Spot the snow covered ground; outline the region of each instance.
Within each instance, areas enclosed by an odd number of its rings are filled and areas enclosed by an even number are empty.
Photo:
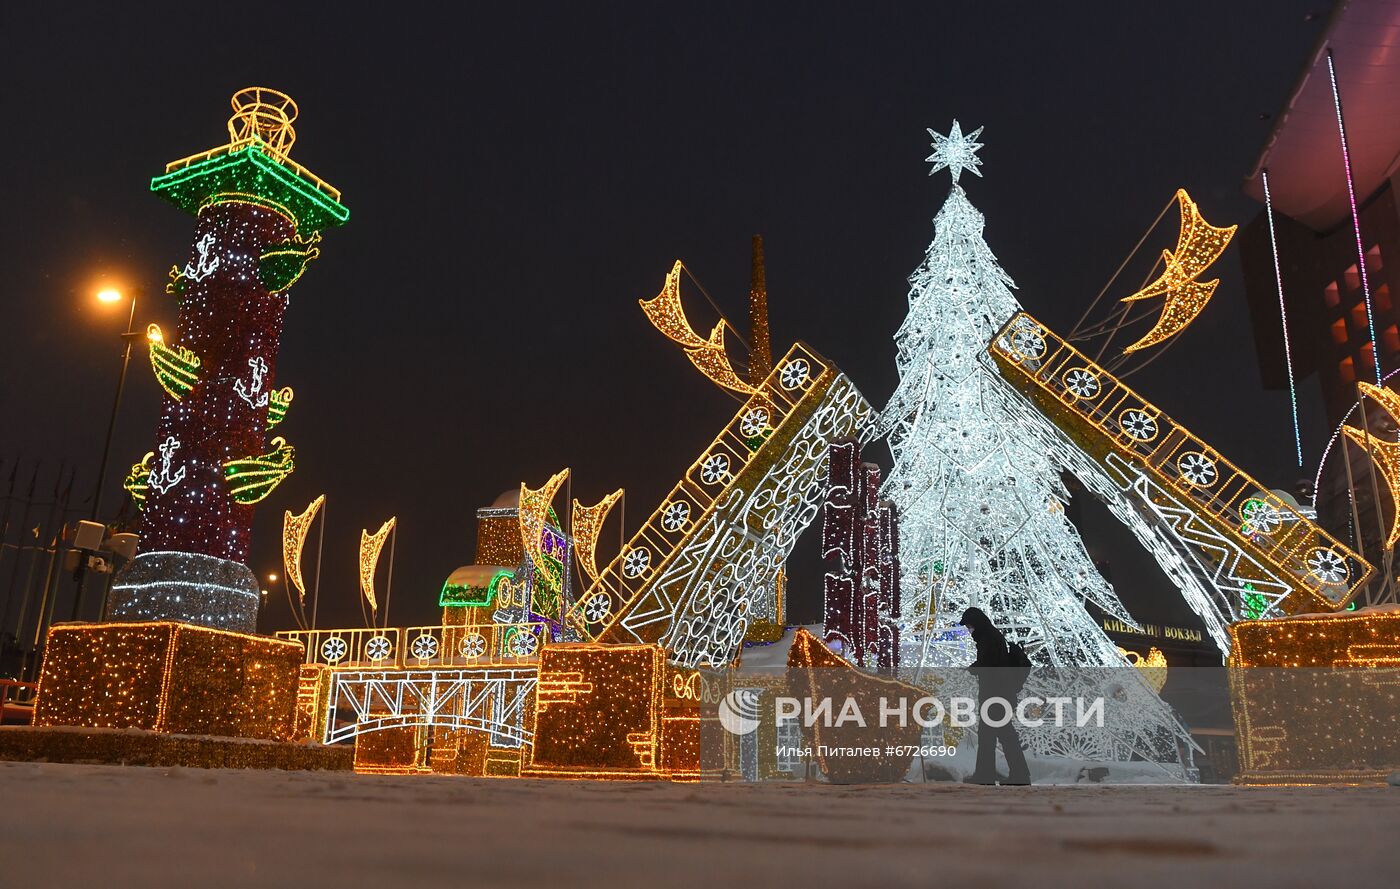
[[[1074,787],[978,788],[947,784],[838,787],[800,784],[690,785],[359,776],[351,774],[132,768],[0,762],[0,887],[101,886],[413,886],[801,886],[983,885],[1148,887],[1394,885],[1400,863],[1394,828],[1400,821],[1400,789],[1249,789],[1225,787]]]

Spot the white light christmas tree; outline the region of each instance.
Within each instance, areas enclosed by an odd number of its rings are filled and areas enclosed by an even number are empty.
[[[936,234],[923,263],[910,278],[909,314],[895,335],[900,382],[881,418],[881,432],[887,434],[895,464],[880,493],[897,506],[900,533],[903,659],[906,672],[955,664],[965,647],[944,644],[965,608],[977,605],[1012,639],[1022,643],[1034,663],[1048,667],[1123,668],[1128,664],[1084,605],[1090,601],[1109,614],[1134,625],[1111,586],[1098,574],[1063,508],[1070,498],[1047,448],[1033,431],[1009,416],[999,372],[984,354],[993,337],[1020,307],[1012,292],[1013,284],[982,237],[984,220],[955,180],[963,169],[977,173],[980,128],[965,136],[956,120],[948,137],[934,133],[933,169],[947,168],[955,182],[935,221]],[[1064,738],[1039,744],[1040,751],[1100,756],[1136,754],[1160,760],[1184,733],[1162,701],[1133,685],[1131,696],[1142,712],[1131,716],[1132,728],[1115,751],[1090,741],[1087,749],[1068,749]]]

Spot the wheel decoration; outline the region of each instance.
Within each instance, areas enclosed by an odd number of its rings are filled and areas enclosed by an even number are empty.
[[[1023,359],[1038,359],[1046,352],[1046,344],[1044,338],[1033,329],[1021,328],[1013,333],[1011,339],[1011,348]]]
[[[650,560],[650,550],[645,547],[638,547],[629,550],[624,559],[623,568],[624,575],[630,578],[635,578],[645,573],[649,566]]]
[[[612,601],[609,594],[601,592],[589,598],[584,605],[584,616],[590,623],[600,623],[604,621],[610,616],[612,608]]]
[[[438,640],[432,635],[425,633],[417,637],[412,644],[411,650],[415,658],[422,660],[429,660],[437,655],[439,648]]]
[[[1066,389],[1076,397],[1082,399],[1092,399],[1100,392],[1101,385],[1097,376],[1086,368],[1074,368],[1067,372],[1064,378]]]
[[[1192,485],[1199,487],[1204,487],[1212,484],[1218,479],[1218,470],[1215,461],[1200,452],[1187,452],[1178,459],[1177,466],[1183,478]]]
[[[1343,584],[1349,577],[1349,570],[1344,559],[1331,549],[1315,548],[1309,552],[1306,562],[1310,574],[1324,584]]]
[[[762,434],[769,426],[769,414],[765,408],[755,407],[743,414],[740,421],[740,430],[745,437],[754,437]]]
[[[689,504],[683,501],[674,501],[665,508],[662,519],[662,525],[665,530],[673,532],[682,530],[688,522],[690,511]]]
[[[485,638],[479,632],[471,632],[462,638],[458,646],[459,653],[464,657],[470,659],[480,658],[486,652],[487,646]]]
[[[537,637],[529,631],[522,630],[515,633],[511,638],[509,645],[511,652],[518,657],[526,657],[535,653],[539,643]]]
[[[713,454],[706,458],[701,467],[701,478],[707,484],[715,484],[723,481],[729,476],[729,458],[723,454]]]
[[[1244,501],[1240,508],[1240,513],[1243,520],[1242,531],[1248,535],[1272,534],[1279,530],[1283,521],[1281,513],[1274,507],[1262,499],[1256,498],[1251,498]]]
[[[1129,437],[1139,441],[1151,441],[1158,433],[1158,427],[1155,418],[1140,409],[1130,409],[1120,414],[1120,426]]]
[[[804,359],[797,358],[787,362],[783,367],[780,374],[780,383],[785,389],[792,390],[800,387],[806,383],[810,375],[810,364]]]
[[[368,659],[372,661],[380,661],[386,659],[392,652],[392,644],[386,636],[380,635],[372,638],[365,644],[365,654]]]
[[[329,663],[334,663],[339,661],[344,658],[348,650],[347,642],[342,638],[337,636],[325,640],[320,649],[322,657]]]

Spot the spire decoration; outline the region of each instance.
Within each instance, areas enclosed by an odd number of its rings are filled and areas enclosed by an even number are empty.
[[[751,270],[751,286],[749,298],[750,332],[750,349],[748,382],[755,387],[760,386],[772,370],[772,361],[763,237],[756,233],[752,239]]]

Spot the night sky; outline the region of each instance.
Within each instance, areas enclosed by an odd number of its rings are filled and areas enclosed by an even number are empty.
[[[382,5],[369,15],[348,4],[285,6],[7,3],[0,12],[0,67],[6,87],[0,348],[0,455],[78,460],[83,492],[94,482],[119,362],[123,314],[91,299],[100,283],[146,288],[136,319],[174,329],[175,301],[162,293],[168,267],[186,260],[193,220],[146,190],[166,162],[225,143],[229,94],[255,83],[287,91],[301,107],[293,158],[342,190],[350,222],[326,234],[322,255],[292,292],[275,382],[297,392],[282,433],[296,446],[298,470],[259,508],[252,569],[279,572],[281,512],[328,493],[321,626],[359,623],[355,566],[359,529],[399,516],[391,624],[434,624],[442,578],[474,557],[475,509],[524,480],[534,487],[565,465],[583,503],[625,485],[630,533],[731,415],[735,405],[645,321],[636,299],[654,296],[674,258],[682,258],[736,325],[746,329],[750,235],[765,234],[775,355],[800,338],[837,363],[881,407],[896,384],[892,336],[907,311],[907,277],[921,260],[950,180],[927,176],[928,128],[984,126],[983,178],[962,177],[971,201],[987,215],[986,236],[1030,312],[1065,334],[1177,187],[1187,187],[1213,224],[1247,223],[1259,209],[1239,190],[1327,17],[1320,0],[1205,1],[1164,4],[910,4],[895,6],[602,4]],[[1212,304],[1166,356],[1129,382],[1268,485],[1291,488],[1296,478],[1286,393],[1261,391],[1235,248],[1209,273],[1223,279]],[[1189,621],[1178,595],[1105,513],[1085,510],[1086,542],[1141,619]],[[115,506],[125,469],[153,446],[160,391],[138,350],[115,438],[107,504]],[[791,561],[794,618],[818,616],[821,568],[809,533]],[[1176,234],[1173,213],[1110,295],[1126,296]],[[1305,445],[1315,461],[1325,436],[1316,380],[1302,383]],[[696,330],[713,326],[715,311],[687,280],[682,290]],[[275,600],[264,628],[290,625],[285,604]],[[615,517],[605,533],[600,562],[615,552]]]

